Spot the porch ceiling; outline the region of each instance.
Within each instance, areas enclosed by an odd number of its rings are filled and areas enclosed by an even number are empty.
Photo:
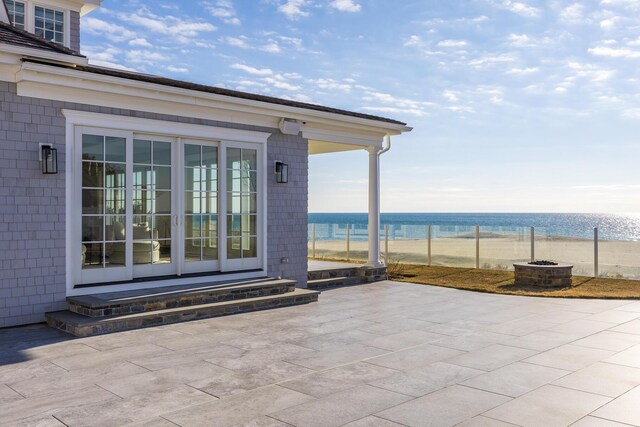
[[[328,153],[348,151],[358,150],[362,150],[367,148],[367,146],[350,144],[330,142],[326,141],[314,140],[308,140],[308,149],[309,155],[321,154]]]

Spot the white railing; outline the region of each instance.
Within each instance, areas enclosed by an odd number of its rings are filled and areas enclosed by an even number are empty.
[[[494,269],[513,269],[513,263],[539,259],[545,259],[574,265],[574,274],[583,276],[640,279],[640,241],[604,240],[599,237],[599,231],[596,227],[592,231],[586,230],[581,237],[553,235],[545,232],[544,228],[524,227],[442,226],[401,224],[385,224],[381,231],[382,255],[386,261],[442,266]],[[319,259],[343,259],[349,261],[365,261],[367,257],[367,226],[359,224],[309,224],[309,257]]]

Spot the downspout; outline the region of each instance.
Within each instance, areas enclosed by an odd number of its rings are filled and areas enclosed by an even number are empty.
[[[387,134],[386,137],[387,147],[378,152],[378,156],[379,156],[385,153],[391,149],[391,141],[390,134]]]

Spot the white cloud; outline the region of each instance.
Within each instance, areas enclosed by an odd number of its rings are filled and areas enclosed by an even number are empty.
[[[560,20],[571,23],[582,23],[589,21],[584,17],[585,9],[585,5],[578,3],[573,3],[562,10],[559,15]]]
[[[144,8],[140,13],[119,13],[118,17],[123,21],[140,26],[152,32],[172,36],[173,39],[181,43],[192,43],[194,38],[199,36],[201,33],[217,31],[217,29],[214,25],[208,22],[193,20],[195,19],[184,19],[172,16],[162,16],[156,15]]]
[[[515,47],[536,47],[542,45],[550,44],[552,41],[550,38],[546,37],[539,39],[531,37],[525,34],[513,34],[513,33],[508,36],[508,40],[511,45]]]
[[[597,56],[613,58],[636,59],[640,58],[640,51],[627,48],[614,48],[606,46],[598,46],[600,47],[589,48],[588,51],[591,55]]]
[[[237,63],[233,63],[230,67],[234,69],[240,70],[252,75],[263,76],[270,76],[274,74],[272,70],[267,68],[261,69],[256,68],[242,64]]]
[[[621,18],[617,16],[613,16],[613,17],[606,19],[602,20],[600,23],[600,27],[604,30],[610,30],[614,28],[621,19]]]
[[[463,40],[443,40],[437,43],[438,48],[439,47],[450,48],[459,48],[467,46],[467,42]]]
[[[167,69],[168,71],[176,73],[188,73],[189,71],[189,69],[185,67],[168,66]]]
[[[218,18],[227,24],[234,25],[240,25],[241,23],[240,19],[237,16],[233,4],[230,0],[218,0],[216,3],[205,2],[205,6],[212,16]]]
[[[422,22],[423,25],[430,26],[452,26],[456,25],[477,24],[485,22],[490,19],[486,16],[482,15],[477,17],[471,18],[457,18],[448,20],[439,18],[426,21]]]
[[[239,36],[241,37],[226,37],[224,40],[226,43],[232,46],[244,49],[250,49],[251,47],[247,42],[247,37],[243,36]]]
[[[476,59],[469,61],[469,65],[476,68],[482,68],[489,67],[501,64],[511,63],[517,61],[514,54],[500,54],[486,55]]]
[[[301,87],[297,85],[294,85],[288,82],[286,78],[280,75],[275,75],[272,77],[266,77],[264,80],[269,84],[276,88],[286,90],[293,91],[297,91],[301,89]]]
[[[329,3],[330,7],[338,10],[344,12],[351,12],[353,13],[361,11],[361,5],[356,3],[352,0],[334,0]]]
[[[144,38],[136,38],[129,41],[129,43],[130,46],[144,47],[152,47],[151,43],[150,43]]]
[[[324,90],[337,90],[346,93],[351,93],[352,89],[352,84],[342,83],[332,79],[320,79],[312,80],[318,87]]]
[[[158,62],[165,62],[170,60],[170,57],[160,52],[147,50],[133,50],[126,52],[125,56],[127,61],[131,63],[146,64],[152,65]]]
[[[541,14],[541,9],[531,6],[526,3],[517,1],[507,0],[503,0],[501,1],[490,1],[496,7],[526,17],[539,17]]]
[[[290,20],[295,20],[304,17],[309,16],[309,12],[303,9],[305,7],[309,5],[307,0],[288,0],[283,4],[278,7],[278,10],[287,16]]]
[[[506,72],[507,74],[522,75],[527,75],[539,72],[540,70],[539,68],[535,67],[530,67],[528,68],[513,68],[509,70]]]
[[[282,52],[280,47],[277,43],[273,42],[272,42],[261,47],[260,50],[270,53],[278,53]]]
[[[100,36],[114,42],[120,42],[137,38],[136,33],[128,29],[113,23],[108,22],[92,17],[84,17],[82,24],[84,30],[94,35]]]
[[[410,37],[406,39],[403,45],[407,47],[412,46],[420,46],[425,45],[423,41],[419,36],[415,35],[411,35]]]

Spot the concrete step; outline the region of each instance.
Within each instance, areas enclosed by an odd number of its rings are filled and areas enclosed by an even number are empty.
[[[147,327],[248,312],[289,306],[305,304],[317,301],[320,293],[317,291],[304,289],[294,289],[294,291],[280,294],[235,300],[201,304],[172,308],[168,308],[145,312],[106,316],[98,318],[84,316],[74,312],[66,311],[53,312],[46,315],[47,322],[50,326],[80,337],[84,337]]]
[[[351,286],[361,284],[368,283],[365,277],[352,276],[354,277],[335,277],[322,279],[308,280],[307,285],[308,289],[319,290],[319,291],[341,287],[346,286]]]
[[[296,282],[291,280],[277,279],[264,279],[235,282],[226,286],[206,284],[179,286],[90,295],[67,298],[70,311],[85,316],[97,318],[107,316],[146,312],[196,305],[282,294],[293,292],[296,286]]]

